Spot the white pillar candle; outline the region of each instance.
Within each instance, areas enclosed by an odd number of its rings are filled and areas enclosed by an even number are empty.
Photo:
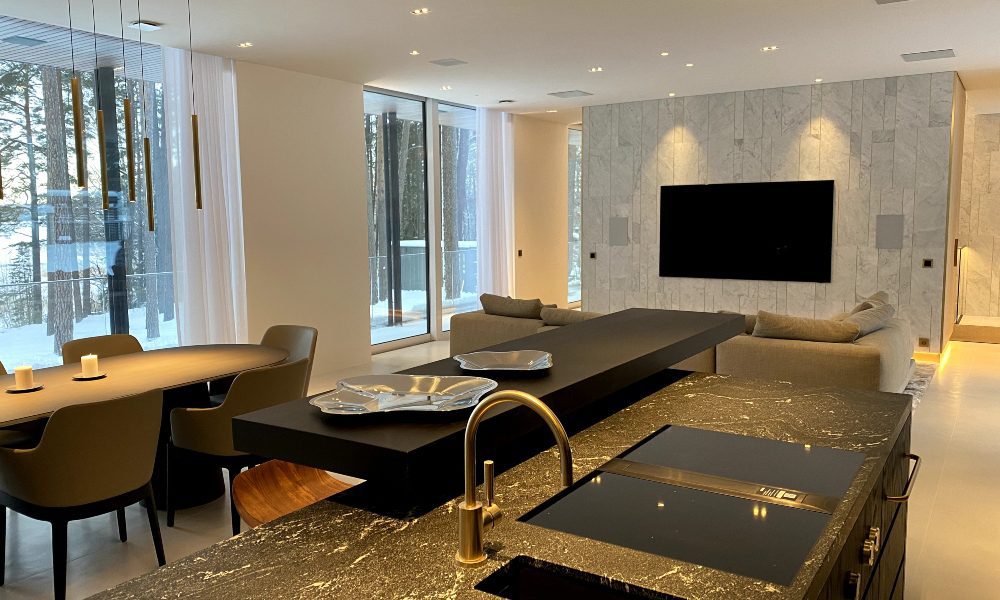
[[[85,377],[95,377],[99,374],[98,361],[98,356],[94,354],[81,356],[82,374]]]
[[[35,386],[34,385],[32,367],[27,365],[23,366],[17,366],[15,369],[15,387],[19,389],[29,389]]]

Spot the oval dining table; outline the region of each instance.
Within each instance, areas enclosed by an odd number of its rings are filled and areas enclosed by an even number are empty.
[[[153,485],[157,503],[162,509],[165,497],[165,443],[169,434],[169,410],[180,407],[210,407],[205,382],[236,376],[241,372],[284,362],[288,355],[286,350],[253,344],[220,344],[189,346],[151,350],[129,354],[99,358],[99,370],[108,375],[102,379],[78,381],[72,378],[82,370],[79,363],[34,370],[34,382],[43,386],[40,390],[27,393],[4,393],[0,401],[0,426],[8,426],[44,418],[63,407],[119,398],[158,388],[164,389],[164,404],[160,443],[154,472]],[[220,469],[186,460],[175,466],[182,475],[176,479],[181,485],[172,494],[178,509],[199,505],[220,497],[225,491]],[[0,384],[5,390],[14,384],[14,375],[0,376]]]

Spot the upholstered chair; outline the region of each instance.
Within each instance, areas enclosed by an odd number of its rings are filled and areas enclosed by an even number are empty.
[[[304,382],[303,397],[307,394],[318,336],[318,332],[315,328],[297,325],[276,325],[268,328],[262,337],[260,345],[281,349],[288,351],[287,363],[296,362],[304,358],[309,360],[309,365]],[[215,404],[221,404],[232,382],[233,378],[229,378],[210,382],[211,401]]]
[[[72,340],[62,344],[63,365],[80,362],[83,355],[95,354],[102,358],[107,357],[133,353],[143,351],[141,344],[135,337],[128,334],[112,334]]]

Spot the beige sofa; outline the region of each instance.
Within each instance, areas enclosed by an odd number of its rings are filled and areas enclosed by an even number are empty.
[[[716,346],[715,372],[719,373],[773,380],[781,380],[813,385],[824,385],[891,392],[902,392],[912,376],[914,368],[913,354],[915,350],[909,322],[894,317],[886,326],[851,343],[834,343],[766,338],[742,334]]]
[[[538,319],[491,315],[481,311],[457,314],[451,317],[450,348],[451,356],[470,352],[551,329],[558,329],[558,325],[546,325],[542,319]],[[600,316],[596,313],[584,313],[588,317]]]

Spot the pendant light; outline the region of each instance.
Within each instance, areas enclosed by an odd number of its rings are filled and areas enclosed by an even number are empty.
[[[71,84],[71,93],[74,135],[74,143],[77,177],[77,186],[82,187],[87,187],[87,171],[84,144],[84,125],[83,116],[81,82],[76,68],[75,57],[74,28],[73,28],[71,0],[67,0],[71,54],[72,71]]]
[[[142,29],[140,26],[139,33],[141,96],[141,102],[143,142],[143,158],[147,213],[148,230],[152,233],[155,229],[152,174],[150,148],[150,141],[148,137],[148,110],[146,104],[146,82],[144,72],[144,63],[142,33]],[[137,7],[138,19],[141,24],[141,0],[137,0]]]
[[[196,209],[202,210],[202,191],[198,118],[196,107],[196,101],[194,79],[193,56],[193,38],[191,14],[191,1],[187,0],[189,33],[189,66],[191,74],[192,118],[191,116],[192,126],[193,160]]]
[[[126,139],[127,169],[128,181],[128,199],[131,203],[136,201],[136,171],[134,157],[133,132],[133,110],[131,98],[128,89],[128,78],[124,24],[123,7],[122,0],[119,0],[120,19],[122,50],[122,69],[125,81],[125,95],[123,105],[124,131]]]
[[[98,67],[98,48],[96,26],[96,15],[95,0],[91,0],[92,4],[93,34],[95,69],[95,92],[98,108],[96,112],[99,153],[99,159],[102,199],[102,205],[104,210],[108,210],[110,206],[109,202],[108,171],[107,165],[106,144],[104,125],[104,111],[100,108],[101,104],[101,88],[100,77],[97,73]]]

